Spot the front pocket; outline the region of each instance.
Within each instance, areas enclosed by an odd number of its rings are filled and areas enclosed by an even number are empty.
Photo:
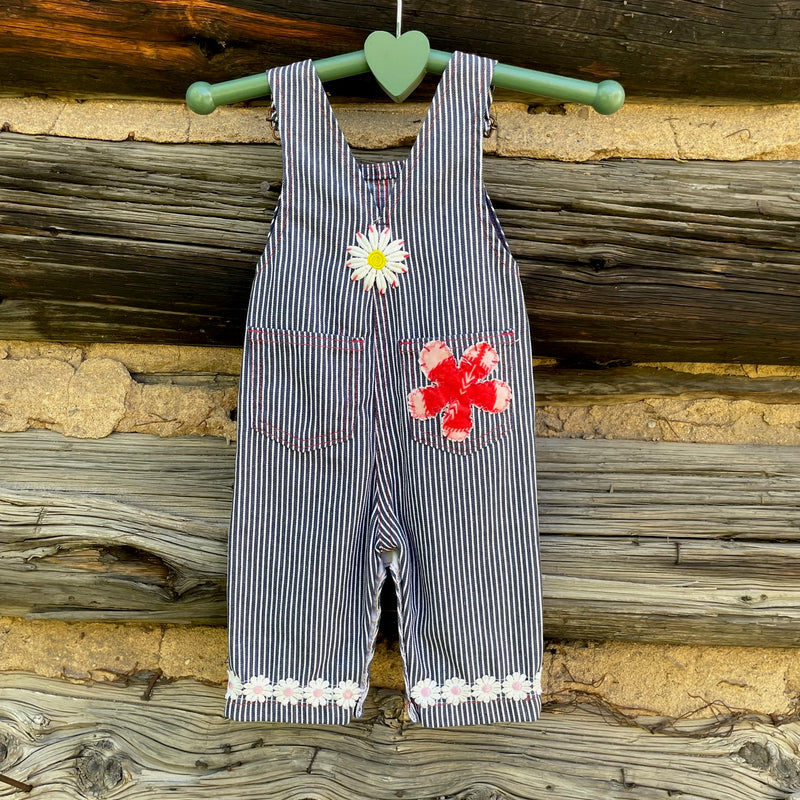
[[[336,335],[251,328],[249,334],[252,427],[289,448],[303,452],[330,446],[352,438],[357,406],[359,379],[364,340]]]
[[[402,364],[406,420],[411,437],[417,441],[448,452],[466,454],[479,450],[507,434],[512,427],[513,367],[516,339],[513,330],[499,333],[481,333],[459,336],[404,339],[399,342]]]

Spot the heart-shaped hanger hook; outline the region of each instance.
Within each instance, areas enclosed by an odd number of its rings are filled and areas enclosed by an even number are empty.
[[[375,31],[368,36],[364,45],[364,53],[367,64],[378,82],[386,93],[396,102],[402,102],[412,93],[425,76],[430,47],[428,38],[421,31],[409,31],[398,37],[384,31]]]

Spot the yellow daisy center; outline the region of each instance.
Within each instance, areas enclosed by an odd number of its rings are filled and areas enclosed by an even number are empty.
[[[387,261],[386,257],[382,251],[376,249],[370,252],[367,258],[367,262],[372,269],[381,270],[385,267]]]

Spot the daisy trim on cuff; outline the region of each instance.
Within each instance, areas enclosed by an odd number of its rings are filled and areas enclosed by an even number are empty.
[[[532,689],[532,683],[524,673],[515,672],[508,675],[503,682],[502,687],[504,695],[510,699],[519,701],[527,699]]]
[[[251,677],[243,686],[243,695],[248,702],[264,703],[269,698],[273,697],[274,690],[270,680],[263,675],[257,675]]]
[[[227,670],[227,679],[228,677],[225,699],[230,699],[234,700],[241,696],[243,692],[243,685],[241,680],[232,670]]]
[[[500,696],[501,690],[501,683],[492,675],[484,675],[477,679],[472,686],[472,694],[473,698],[479,701],[487,703],[497,700]]]
[[[409,694],[413,702],[421,709],[443,704],[456,706],[465,703],[489,703],[503,699],[519,702],[528,701],[541,694],[541,673],[529,678],[525,673],[516,671],[508,674],[502,682],[493,675],[486,674],[471,683],[460,676],[451,676],[440,685],[430,678],[421,679],[411,689]]]
[[[422,708],[435,705],[441,698],[441,691],[437,683],[428,677],[417,682],[411,689],[411,695],[417,705]]]
[[[292,677],[281,679],[273,683],[263,675],[255,675],[245,682],[232,670],[228,670],[228,678],[225,699],[241,702],[262,704],[267,702],[278,703],[284,707],[300,705],[306,705],[316,708],[327,705],[332,702],[345,709],[354,708],[363,694],[363,689],[353,680],[342,680],[334,689],[327,680],[318,678],[312,679],[304,686]]]
[[[284,706],[293,705],[297,705],[300,700],[303,699],[304,694],[298,681],[292,678],[287,678],[279,681],[273,687],[275,699]]]
[[[327,705],[333,698],[333,690],[327,680],[321,679],[316,679],[309,682],[303,691],[303,696],[306,703],[315,708]]]
[[[448,705],[458,705],[465,702],[471,698],[472,694],[470,686],[463,678],[455,677],[451,677],[444,682],[441,691],[441,696]]]
[[[334,699],[339,706],[346,709],[354,708],[362,693],[362,691],[358,684],[349,680],[342,680],[333,691],[333,695]]]

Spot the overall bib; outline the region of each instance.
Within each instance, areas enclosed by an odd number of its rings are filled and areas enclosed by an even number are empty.
[[[430,727],[536,720],[540,712],[541,604],[534,457],[534,401],[529,329],[518,272],[482,182],[482,141],[489,119],[494,61],[456,51],[448,64],[406,161],[360,164],[350,150],[310,60],[271,70],[268,75],[281,132],[284,174],[282,190],[253,286],[248,316],[239,406],[236,480],[229,543],[229,679],[225,714],[232,720],[343,725],[362,713],[377,630],[381,584],[390,573],[397,589],[400,642],[410,719]]]

